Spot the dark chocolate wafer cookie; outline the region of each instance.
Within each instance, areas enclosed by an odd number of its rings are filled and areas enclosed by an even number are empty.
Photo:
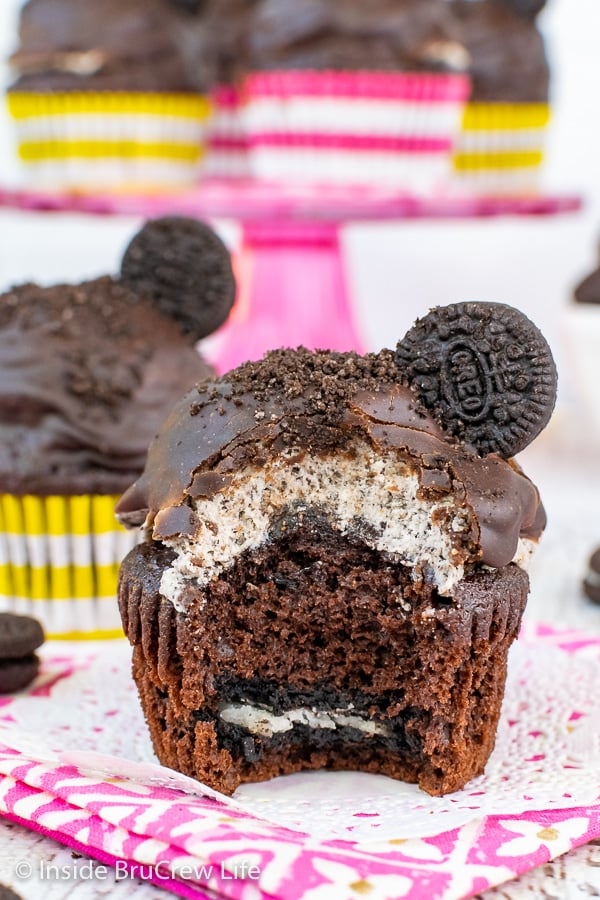
[[[130,289],[151,298],[161,311],[173,319],[194,342],[215,331],[226,319],[235,300],[236,286],[229,253],[223,242],[208,225],[195,219],[172,216],[149,221],[134,237],[126,249],[121,266],[121,278]]]
[[[500,303],[468,302],[435,308],[418,321],[397,345],[396,361],[400,368],[402,380],[416,392],[422,405],[430,411],[448,434],[475,447],[481,456],[494,452],[507,459],[524,449],[547,424],[555,404],[557,381],[556,369],[550,348],[537,327],[520,311]]]
[[[34,654],[15,659],[8,659],[0,660],[0,694],[6,694],[15,692],[23,689],[29,685],[35,678],[39,672],[40,662],[38,657]]]
[[[32,617],[3,611],[0,615],[0,661],[19,659],[31,655],[45,640],[44,631],[39,621]]]

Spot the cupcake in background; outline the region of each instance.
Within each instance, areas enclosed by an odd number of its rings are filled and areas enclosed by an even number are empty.
[[[570,356],[576,380],[577,393],[596,441],[600,444],[600,396],[597,389],[600,384],[600,248],[598,258],[598,267],[584,278],[574,289],[572,299],[568,307],[566,322],[566,331],[570,346]]]
[[[244,69],[245,43],[250,23],[250,18],[258,0],[171,0],[182,12],[176,23],[178,45],[190,79],[199,76],[199,90],[206,81],[204,71],[208,62],[214,83],[210,96],[212,112],[208,125],[206,158],[202,173],[207,177],[228,178],[242,178],[250,176],[246,136],[242,113],[243,108],[240,81]]]
[[[218,237],[205,225],[193,220],[170,218],[149,222],[133,239],[124,254],[120,276],[100,278],[79,284],[42,287],[35,284],[20,285],[0,297],[0,610],[35,615],[51,637],[95,638],[122,635],[115,598],[118,564],[139,537],[118,525],[113,512],[117,497],[142,473],[147,447],[174,402],[195,383],[214,373],[195,348],[196,341],[213,332],[226,318],[234,300],[235,286],[228,252]]]
[[[446,0],[377,0],[366,5],[362,0],[299,0],[292,5],[282,0],[260,0],[255,8],[247,38],[248,75],[245,81],[245,118],[252,176],[269,181],[306,181],[328,184],[390,185],[415,193],[430,193],[445,184],[450,168],[451,154],[469,84],[462,71],[467,62],[463,48],[457,44]]]
[[[460,187],[477,193],[498,194],[534,193],[538,190],[547,128],[550,118],[549,93],[549,70],[543,38],[536,24],[536,16],[544,8],[545,0],[450,0],[449,5],[459,30],[460,40],[469,58],[469,71],[472,81],[472,95],[464,111],[463,121],[454,158],[455,180]]]
[[[173,0],[94,0],[93,4],[70,0],[29,0],[20,12],[19,47],[10,60],[18,76],[8,91],[9,109],[16,126],[19,153],[30,184],[53,189],[95,190],[166,189],[187,185],[198,178],[205,152],[205,136],[211,108],[207,95],[212,79],[207,64],[199,60],[191,78],[178,46],[177,30],[184,13]]]

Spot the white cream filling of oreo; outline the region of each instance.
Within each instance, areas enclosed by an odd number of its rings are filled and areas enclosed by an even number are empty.
[[[220,711],[220,719],[226,723],[242,727],[251,734],[269,737],[292,730],[295,724],[305,725],[314,729],[325,729],[334,730],[341,727],[350,727],[370,736],[377,735],[387,736],[391,734],[390,727],[361,716],[350,709],[322,711],[313,708],[303,707],[276,714],[267,708],[252,705],[246,702],[226,704]]]
[[[435,584],[440,594],[448,596],[465,575],[462,554],[453,549],[456,536],[470,528],[472,512],[457,506],[453,494],[440,494],[439,499],[425,500],[418,497],[419,481],[414,471],[393,452],[377,453],[366,441],[352,444],[352,454],[317,455],[291,450],[271,460],[262,467],[248,466],[234,475],[232,483],[209,499],[198,499],[193,506],[201,526],[195,537],[179,536],[164,541],[177,553],[172,565],[163,573],[160,592],[180,610],[183,604],[180,596],[188,583],[202,586],[231,566],[241,554],[258,549],[269,540],[274,524],[292,506],[297,517],[305,510],[317,507],[333,528],[343,535],[359,530],[364,544],[411,568],[419,567],[420,574]]]

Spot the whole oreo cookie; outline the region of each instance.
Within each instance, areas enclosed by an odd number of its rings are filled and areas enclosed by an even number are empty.
[[[226,319],[235,300],[236,286],[229,253],[223,242],[208,225],[197,220],[183,217],[164,217],[149,221],[134,237],[125,251],[121,266],[121,280],[133,291],[149,297],[161,311],[178,323],[194,342],[215,331]]]
[[[434,416],[442,428],[456,439],[473,445],[481,456],[494,452],[507,459],[524,449],[547,424],[556,400],[557,374],[551,351],[543,335],[523,313],[507,305],[497,303],[467,302],[436,308],[418,321],[396,347],[396,361],[401,370],[401,377],[417,394],[421,402]]]
[[[0,661],[19,659],[30,655],[44,642],[45,638],[43,629],[39,621],[33,617],[5,612],[0,614]]]

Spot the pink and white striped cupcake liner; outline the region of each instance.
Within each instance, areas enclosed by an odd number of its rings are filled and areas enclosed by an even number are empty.
[[[453,147],[460,128],[462,112],[469,93],[469,80],[463,75],[426,73],[274,71],[251,74],[245,82],[243,115],[251,176],[266,181],[307,181],[328,184],[368,184],[406,189],[410,193],[430,193],[448,184]]]

